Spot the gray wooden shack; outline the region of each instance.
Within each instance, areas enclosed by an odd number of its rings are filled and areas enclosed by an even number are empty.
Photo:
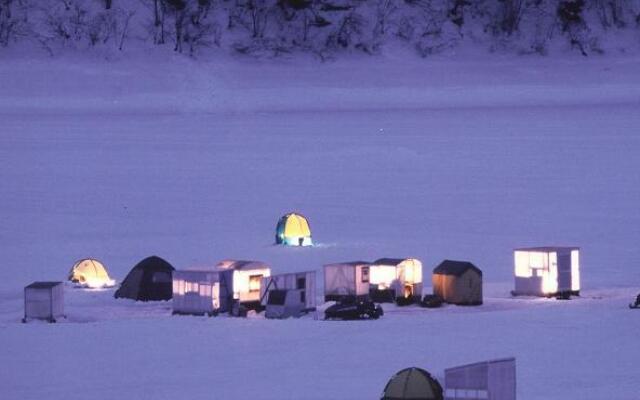
[[[505,358],[471,364],[450,368],[445,370],[445,400],[458,400],[460,399],[471,400],[481,399],[486,400],[516,400],[516,375],[515,358]]]
[[[24,317],[22,321],[26,322],[32,319],[46,320],[50,322],[56,322],[59,318],[64,317],[64,288],[62,282],[39,282],[34,282],[24,288]]]
[[[460,305],[479,305],[483,303],[483,286],[482,271],[470,262],[462,261],[445,260],[433,270],[432,280],[433,290],[434,294],[442,298],[445,302]]]
[[[324,285],[325,301],[341,300],[347,298],[365,299],[369,298],[370,286],[370,271],[371,263],[363,261],[353,261],[351,262],[346,262],[324,265]]]

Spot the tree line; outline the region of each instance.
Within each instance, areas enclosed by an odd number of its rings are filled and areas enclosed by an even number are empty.
[[[170,46],[174,51],[195,56],[214,48],[224,48],[237,53],[275,56],[295,52],[308,52],[324,59],[348,50],[373,54],[378,53],[389,42],[402,42],[424,57],[454,48],[464,42],[486,46],[490,49],[546,54],[551,43],[563,43],[585,55],[602,52],[599,39],[602,34],[615,34],[619,31],[640,32],[640,0],[0,0],[0,48],[31,41],[52,54],[64,47],[81,48],[108,46],[121,50],[135,42],[151,46]]]

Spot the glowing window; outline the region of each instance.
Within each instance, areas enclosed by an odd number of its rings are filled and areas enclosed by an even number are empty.
[[[579,259],[579,251],[574,249],[571,253],[571,287],[572,291],[580,291],[580,282]]]
[[[532,277],[532,272],[529,266],[529,253],[521,251],[516,251],[514,256],[515,260],[515,275],[519,277]]]
[[[553,252],[548,254],[548,261],[550,261],[548,265],[548,269],[543,277],[542,288],[542,292],[551,294],[558,292],[558,281],[557,258],[557,253]]]
[[[537,252],[533,252],[529,253],[529,266],[532,268],[541,268],[539,269],[545,268],[545,259],[546,254]]]
[[[258,292],[260,291],[261,281],[262,275],[251,275],[249,278],[249,292]]]

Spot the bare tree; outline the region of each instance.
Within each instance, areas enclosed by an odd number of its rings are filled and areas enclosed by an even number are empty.
[[[502,32],[510,35],[517,31],[519,26],[520,21],[524,10],[525,0],[503,0],[503,6],[501,26]]]

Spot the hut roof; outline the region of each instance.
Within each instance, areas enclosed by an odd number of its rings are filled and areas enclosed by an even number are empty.
[[[434,274],[449,275],[460,276],[469,270],[473,270],[482,276],[482,272],[480,269],[470,262],[465,261],[445,260],[439,264],[433,271]]]

